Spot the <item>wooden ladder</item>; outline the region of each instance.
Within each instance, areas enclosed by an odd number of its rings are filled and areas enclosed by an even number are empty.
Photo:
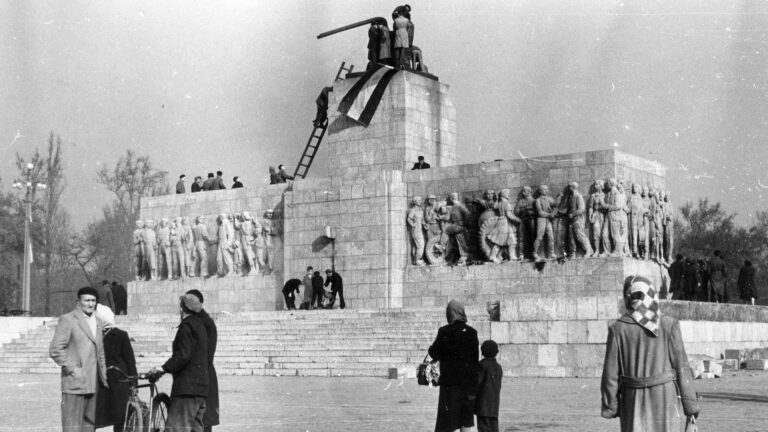
[[[321,124],[315,125],[306,145],[303,153],[293,175],[294,179],[305,178],[313,161],[322,140],[328,127],[328,117]],[[352,72],[354,65],[350,65],[347,69],[345,62],[342,62],[334,80],[334,82],[345,79],[341,77],[342,71]]]
[[[294,173],[294,179],[305,178],[313,161],[314,158],[327,129],[328,123],[327,117],[322,123],[315,126],[309,138],[303,153]]]

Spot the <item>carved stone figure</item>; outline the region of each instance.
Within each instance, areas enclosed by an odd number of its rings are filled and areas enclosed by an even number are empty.
[[[133,260],[136,280],[142,280],[144,277],[143,273],[144,253],[143,249],[144,247],[142,239],[142,233],[144,229],[144,220],[137,220],[135,223],[136,228],[133,232]]]
[[[674,207],[670,200],[670,193],[668,190],[664,192],[663,223],[663,257],[665,261],[670,262],[673,256],[674,226]]]
[[[536,219],[537,215],[535,207],[535,202],[532,190],[529,186],[524,186],[521,191],[515,207],[515,214],[521,221],[519,227],[519,249],[520,257],[526,259],[533,259],[534,252],[532,246],[536,233]]]
[[[189,218],[184,216],[181,220],[182,233],[181,236],[182,247],[184,251],[184,260],[183,265],[184,269],[183,276],[188,277],[193,276],[192,268],[194,257],[194,240],[192,228],[189,224]]]
[[[149,280],[153,280],[158,278],[156,257],[157,251],[157,237],[154,228],[154,220],[149,219],[145,221],[144,229],[142,232],[142,243],[144,247],[143,252],[144,258],[146,261],[149,272]]]
[[[208,264],[207,249],[211,241],[206,225],[206,220],[205,216],[198,216],[193,230],[195,250],[195,259],[192,276],[196,273],[200,276],[204,278],[208,276]]]
[[[552,221],[557,215],[558,210],[554,199],[549,196],[549,189],[547,185],[540,185],[538,189],[538,196],[535,200],[535,208],[537,217],[536,222],[536,235],[533,246],[533,256],[534,260],[540,261],[538,253],[541,243],[546,236],[547,243],[545,250],[546,256],[550,259],[556,259],[554,248],[554,235]]]
[[[171,278],[172,274],[172,267],[170,241],[170,229],[167,218],[161,218],[159,229],[157,231],[158,253],[158,272],[161,277]]]
[[[618,202],[621,206],[621,210],[619,213],[620,229],[620,233],[622,240],[622,249],[618,252],[622,255],[629,257],[630,255],[628,236],[629,238],[628,229],[628,209],[627,205],[628,201],[623,181],[617,181],[617,189],[618,193],[617,198]]]
[[[442,228],[438,204],[435,195],[428,195],[427,200],[427,204],[424,210],[424,228],[426,232],[427,240],[428,241],[441,236],[442,232]]]
[[[169,226],[169,229],[171,265],[168,272],[168,279],[175,279],[183,276],[183,258],[184,254],[183,247],[181,243],[181,235],[183,231],[181,224],[180,218],[176,218]]]
[[[217,231],[217,274],[222,277],[230,275],[233,271],[233,265],[234,241],[233,230],[230,225],[228,213],[223,213],[218,216],[217,221],[218,226]]]
[[[261,249],[257,240],[257,258],[260,264],[264,269],[264,273],[271,273],[274,269],[273,263],[274,247],[273,237],[277,234],[274,226],[273,219],[274,213],[272,209],[268,209],[265,213],[262,222],[262,237],[261,235],[262,244]]]
[[[233,217],[232,215],[228,215],[229,221],[229,225],[232,229],[232,233],[233,259],[233,273],[236,275],[240,275],[242,270],[243,262],[243,253],[241,247],[240,240],[240,236],[237,230],[237,221],[242,218],[242,214],[238,213]]]
[[[592,256],[596,256],[600,254],[601,250],[606,251],[606,246],[603,241],[602,232],[604,221],[604,182],[601,180],[595,180],[593,184],[593,188],[587,204],[587,218],[589,222],[589,227],[591,232],[590,239],[593,251]]]
[[[243,254],[243,259],[249,268],[247,275],[252,274],[259,271],[259,266],[255,258],[255,254],[253,248],[257,236],[254,224],[249,212],[243,211],[240,221],[236,219],[236,223],[235,227],[239,235],[241,249]]]
[[[649,206],[649,241],[650,247],[649,258],[653,260],[660,261],[661,259],[662,236],[663,226],[662,228],[663,211],[658,198],[656,190],[651,188],[649,191],[649,197],[650,201]]]
[[[607,249],[600,256],[610,255],[619,256],[623,253],[623,249],[621,227],[622,214],[624,211],[625,204],[620,201],[621,196],[617,188],[617,181],[614,179],[609,179],[607,185],[608,191],[605,195],[604,200],[604,208],[606,213],[603,228],[603,238],[606,242]]]
[[[455,239],[457,246],[459,258],[456,264],[461,265],[466,264],[467,258],[467,243],[465,233],[465,222],[470,216],[469,212],[465,205],[459,201],[458,193],[450,193],[448,200],[448,205],[451,209],[442,217],[445,222],[446,220],[445,231],[449,239]],[[448,247],[446,242],[442,247]]]
[[[639,184],[633,183],[630,198],[628,203],[629,219],[629,240],[631,253],[634,258],[640,258],[645,256],[645,227],[644,220],[646,216],[647,208],[641,194],[641,188]]]
[[[556,212],[555,216],[552,220],[554,243],[554,256],[568,259],[567,240],[568,223],[567,218],[568,195],[569,193],[567,185],[554,199],[556,206]]]
[[[412,203],[407,215],[407,223],[410,240],[410,250],[412,263],[419,266],[425,266],[423,259],[425,242],[423,230],[424,220],[424,211],[422,207],[422,200],[420,196],[413,196]]]
[[[567,200],[568,204],[566,209],[567,215],[569,246],[569,253],[575,257],[579,248],[584,251],[584,256],[588,256],[592,255],[592,250],[590,246],[589,240],[585,232],[585,216],[586,206],[583,197],[578,190],[578,183],[571,181],[568,185],[568,191]]]
[[[509,200],[510,196],[510,189],[503,189],[500,193],[498,202],[495,205],[498,211],[498,215],[484,220],[480,227],[480,237],[481,249],[489,261],[497,263],[502,263],[502,251],[508,250],[509,259],[514,261],[518,260],[516,250],[517,246],[516,231],[520,220],[514,213],[514,209]]]

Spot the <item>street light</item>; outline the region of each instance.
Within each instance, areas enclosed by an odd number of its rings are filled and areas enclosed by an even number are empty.
[[[331,241],[332,247],[332,263],[331,268],[332,272],[335,272],[335,242],[336,234],[334,229],[330,226],[324,226],[324,236]]]
[[[17,180],[13,182],[13,187],[20,190],[25,190],[25,196],[24,200],[26,208],[26,213],[24,231],[24,246],[23,269],[24,267],[22,286],[22,305],[21,309],[28,314],[30,313],[31,293],[30,284],[32,257],[32,248],[30,234],[30,224],[32,217],[32,203],[34,199],[34,194],[36,190],[47,189],[47,184],[36,182],[32,180],[32,172],[34,165],[29,162],[26,166],[25,180]]]

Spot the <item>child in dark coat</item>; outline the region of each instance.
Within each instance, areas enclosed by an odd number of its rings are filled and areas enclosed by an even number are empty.
[[[495,357],[498,353],[498,346],[493,340],[485,340],[481,346],[481,351],[483,358],[479,364],[479,371],[477,381],[477,387],[475,409],[475,414],[477,417],[477,426],[478,432],[499,432],[498,418],[500,399],[500,393],[503,373],[501,367],[497,362]]]

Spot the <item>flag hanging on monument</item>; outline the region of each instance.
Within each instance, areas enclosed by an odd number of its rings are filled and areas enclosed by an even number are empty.
[[[392,78],[398,71],[391,67],[379,64],[375,67],[366,71],[350,89],[342,99],[337,110],[366,127],[368,126],[379,104],[388,84]]]

